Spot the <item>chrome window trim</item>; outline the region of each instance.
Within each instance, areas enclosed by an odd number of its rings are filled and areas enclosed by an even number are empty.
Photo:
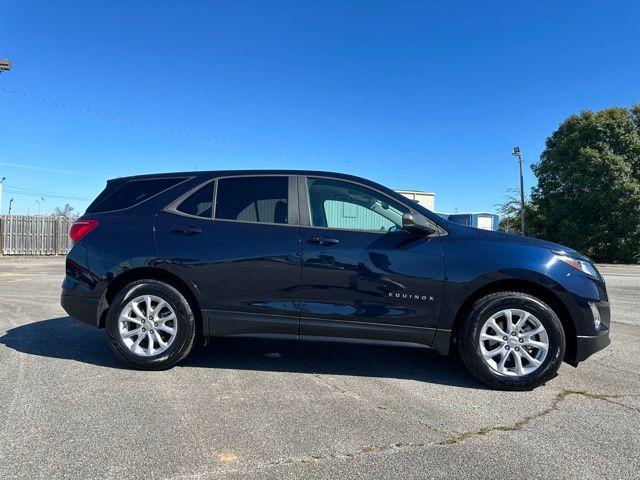
[[[166,206],[164,207],[163,211],[180,215],[186,217],[194,218],[203,220],[212,219],[211,215],[210,217],[205,217],[189,214],[178,210],[177,207],[182,204],[185,200],[201,188],[212,182],[216,182],[216,179],[208,179],[189,190],[181,195]],[[212,214],[213,214],[215,198],[216,189],[214,185],[214,196],[212,200]]]

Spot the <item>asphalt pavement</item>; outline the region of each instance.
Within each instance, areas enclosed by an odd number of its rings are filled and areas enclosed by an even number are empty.
[[[59,306],[60,284],[64,274],[64,258],[0,258],[0,478],[116,478],[120,479],[297,478],[640,478],[640,266],[600,266],[609,287],[613,313],[612,344],[576,368],[563,364],[556,379],[531,392],[500,392],[487,389],[468,374],[458,360],[419,349],[251,340],[217,340],[189,357],[178,366],[166,372],[140,372],[123,369],[108,349],[104,332],[76,325]]]

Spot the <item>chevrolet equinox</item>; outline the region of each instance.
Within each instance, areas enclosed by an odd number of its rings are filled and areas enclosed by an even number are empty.
[[[61,303],[70,316],[85,324],[106,329],[108,341],[115,355],[129,367],[147,370],[169,369],[188,355],[197,338],[235,336],[344,341],[428,347],[444,355],[456,349],[465,365],[477,379],[497,389],[528,390],[554,377],[563,360],[574,366],[609,344],[610,311],[604,280],[590,260],[570,248],[538,239],[466,227],[448,221],[386,187],[358,177],[336,173],[303,171],[213,171],[136,176],[111,180],[69,231],[74,244],[67,256]]]

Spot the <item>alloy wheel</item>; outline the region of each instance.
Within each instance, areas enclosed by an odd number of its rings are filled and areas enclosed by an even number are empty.
[[[122,309],[118,322],[118,329],[120,337],[125,346],[134,354],[143,357],[148,357],[160,354],[167,350],[174,341],[177,330],[177,320],[175,312],[168,302],[155,295],[143,295],[132,299]]]
[[[546,329],[542,324],[532,313],[519,309],[504,309],[490,316],[483,325],[480,334],[479,341],[481,353],[485,362],[489,367],[500,375],[520,377],[531,373],[538,369],[545,359],[549,349],[549,339]]]

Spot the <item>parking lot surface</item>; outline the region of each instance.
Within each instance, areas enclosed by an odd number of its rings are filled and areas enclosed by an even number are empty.
[[[640,459],[640,266],[601,266],[609,288],[613,313],[610,347],[575,368],[563,364],[556,379],[531,392],[501,392],[489,390],[471,378],[457,359],[417,349],[232,339],[215,341],[168,372],[140,372],[123,369],[108,349],[104,332],[76,325],[59,306],[59,289],[64,273],[64,258],[0,258],[0,478],[119,478],[196,479],[219,478],[438,478],[447,477],[492,478],[639,478]]]

